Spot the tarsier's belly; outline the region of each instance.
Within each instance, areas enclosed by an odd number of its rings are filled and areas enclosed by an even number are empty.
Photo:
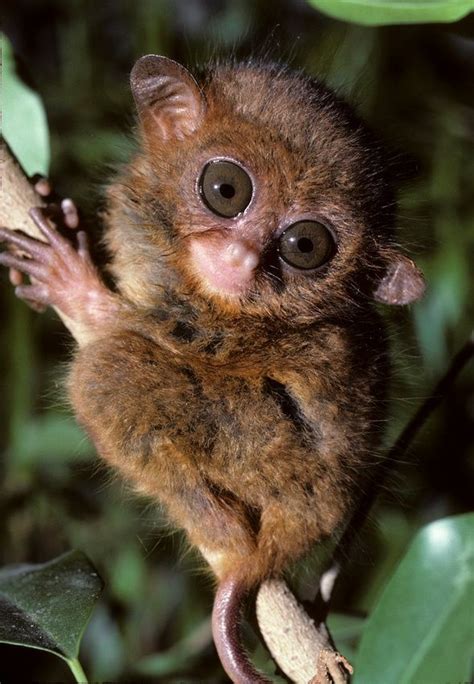
[[[94,343],[92,352],[82,351],[73,369],[72,398],[80,421],[86,426],[102,456],[121,470],[139,490],[158,498],[167,508],[172,518],[186,529],[191,538],[211,559],[224,553],[227,565],[257,553],[257,573],[285,564],[286,558],[299,556],[312,542],[331,533],[341,520],[351,497],[351,469],[364,455],[356,454],[366,419],[362,401],[350,420],[344,406],[328,393],[328,383],[319,383],[316,370],[302,374],[285,359],[271,368],[219,365],[199,358],[165,353],[160,346],[133,333],[124,333],[111,340]]]

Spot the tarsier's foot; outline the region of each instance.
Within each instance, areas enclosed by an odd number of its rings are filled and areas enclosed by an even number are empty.
[[[90,256],[86,235],[82,230],[75,233],[77,247],[59,233],[48,217],[48,209],[34,208],[29,214],[46,241],[38,240],[18,231],[0,228],[0,241],[7,244],[10,251],[0,253],[0,263],[12,269],[10,278],[15,286],[15,294],[35,308],[53,306],[58,310],[75,337],[82,342],[94,337],[96,329],[111,320],[116,313],[119,306],[117,297],[106,288]],[[74,223],[78,213],[69,206],[70,224]],[[30,284],[24,284],[17,273],[29,276],[31,280]]]
[[[320,652],[317,664],[316,674],[308,684],[346,684],[353,673],[353,669],[351,665],[345,657],[336,651],[329,648],[325,648]]]

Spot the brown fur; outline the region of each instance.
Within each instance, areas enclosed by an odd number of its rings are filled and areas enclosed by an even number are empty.
[[[194,85],[190,78],[183,85],[186,101],[194,98],[188,119],[178,136],[179,119],[165,135],[170,109],[156,129],[152,118],[161,116],[156,104],[141,106],[141,148],[109,189],[106,241],[118,290],[132,304],[109,331],[77,353],[69,379],[70,396],[78,418],[92,436],[100,454],[140,490],[163,503],[175,523],[186,530],[191,542],[201,549],[220,578],[236,570],[249,584],[280,572],[320,540],[336,532],[361,494],[376,460],[388,369],[385,330],[370,298],[376,282],[395,253],[392,243],[394,198],[382,151],[352,111],[319,83],[275,66],[250,64],[209,69]],[[195,189],[202,164],[216,156],[231,156],[251,171],[256,187],[253,210],[238,223],[242,235],[257,235],[266,246],[283,220],[304,214],[324,217],[337,236],[337,253],[323,272],[309,275],[284,271],[278,284],[263,269],[258,271],[250,293],[236,300],[208,292],[196,274],[188,249],[189,240],[219,240],[226,223],[205,209]]]

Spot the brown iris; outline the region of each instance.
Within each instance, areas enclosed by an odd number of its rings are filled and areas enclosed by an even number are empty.
[[[281,259],[294,268],[302,270],[310,270],[319,268],[332,258],[336,250],[335,242],[331,232],[321,223],[314,221],[306,220],[297,222],[288,227],[279,238],[278,251]]]
[[[251,201],[253,190],[251,179],[245,170],[236,163],[225,160],[215,160],[207,163],[203,170],[199,180],[199,188],[201,196],[205,204],[213,213],[226,218],[234,218],[245,210]]]

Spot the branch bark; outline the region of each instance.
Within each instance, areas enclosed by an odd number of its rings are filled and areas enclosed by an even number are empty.
[[[23,172],[18,163],[10,152],[5,142],[1,140],[0,145],[0,191],[1,195],[0,210],[0,225],[15,230],[20,230],[37,239],[44,240],[44,238],[29,217],[28,212],[32,207],[38,206],[45,207],[44,200],[35,191]]]
[[[283,580],[266,580],[259,588],[256,606],[258,624],[266,644],[275,660],[283,672],[296,684],[326,684],[331,681],[335,684],[345,684],[354,670],[345,658],[335,650],[328,630],[324,621],[318,622],[312,619],[295,597]]]

